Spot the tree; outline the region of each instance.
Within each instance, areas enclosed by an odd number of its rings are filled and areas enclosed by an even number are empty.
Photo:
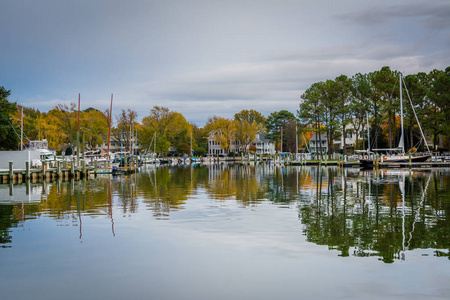
[[[442,131],[446,134],[449,141],[448,147],[450,150],[450,66],[445,69],[445,71],[438,74],[436,78],[432,84],[430,91],[430,99],[439,110],[444,122],[442,122]]]
[[[375,97],[377,97],[376,101],[382,105],[383,111],[387,114],[388,120],[388,136],[389,148],[393,148],[393,131],[395,119],[395,114],[397,110],[399,110],[400,106],[398,102],[399,88],[398,71],[391,71],[390,67],[384,66],[381,70],[374,72],[373,76],[371,77],[373,85],[375,89]]]
[[[75,141],[76,137],[77,126],[76,105],[75,103],[70,103],[69,106],[67,105],[60,104],[54,107],[49,113],[58,119],[59,127],[66,136],[68,143],[72,143]]]
[[[429,79],[427,74],[423,72],[419,72],[421,73],[405,76],[404,81],[407,88],[405,91],[403,98],[404,124],[409,134],[404,133],[408,139],[405,139],[405,149],[413,149],[416,145],[415,141],[421,141],[422,137],[418,129],[414,111],[418,114],[419,120],[424,120],[426,115],[429,113],[430,102],[427,96],[429,88]],[[436,146],[437,133],[433,140]],[[411,98],[411,102],[410,104],[409,98]],[[422,126],[425,123],[421,122]],[[414,134],[416,132],[416,137]]]
[[[194,139],[192,142],[192,149],[191,148],[191,141],[192,127],[181,113],[176,112],[172,112],[172,116],[171,121],[168,126],[167,137],[172,147],[174,147],[178,153],[183,154],[187,154],[192,155],[191,150],[194,150],[196,146]]]
[[[182,153],[186,153],[190,151],[190,135],[192,131],[192,127],[186,120],[183,115],[177,112],[170,111],[169,109],[164,107],[154,106],[149,116],[143,118],[142,123],[142,134],[141,141],[144,148],[149,148],[151,145],[153,151],[153,146],[152,142],[156,142],[156,149],[157,153],[168,153],[171,146],[175,147],[178,152]]]
[[[254,110],[243,110],[240,112],[235,114],[234,116],[234,120],[237,121],[242,121],[246,120],[249,124],[255,122],[257,126],[257,133],[264,133],[265,131],[265,124],[266,118],[260,113]]]
[[[108,119],[107,115],[103,112],[96,109],[89,109],[82,112],[82,118],[80,131],[86,135],[88,143],[91,147],[95,147],[103,144],[107,142],[108,126]]]
[[[129,109],[126,110],[122,109],[121,114],[117,117],[117,121],[118,125],[114,132],[116,137],[121,140],[123,145],[127,151],[131,153],[133,149],[132,148],[133,138],[135,135],[135,131],[137,115],[136,111]]]
[[[236,139],[243,148],[243,150],[247,153],[248,148],[252,142],[256,139],[256,134],[265,132],[265,117],[257,111],[253,110],[242,110],[242,111],[234,115],[234,120],[236,124]]]
[[[278,140],[280,140],[281,152],[283,149],[283,144],[286,139],[283,135],[283,130],[285,130],[288,122],[292,120],[296,120],[294,115],[290,112],[285,110],[280,111],[271,113],[266,120],[266,129],[268,133],[267,137],[276,143],[276,147],[278,150]]]
[[[258,132],[258,125],[256,121],[248,122],[250,121],[244,119],[239,121],[235,119],[235,127],[236,129],[235,138],[239,143],[242,147],[245,153],[247,153],[247,150],[251,143],[256,139],[256,135]]]
[[[208,147],[208,133],[204,128],[200,128],[194,124],[191,124],[192,128],[193,136],[193,140],[196,146],[193,146],[195,156],[202,156],[206,155]]]
[[[359,134],[364,131],[365,126],[368,115],[369,108],[372,91],[369,75],[365,74],[358,73],[352,77],[351,94],[351,100],[349,105],[349,109],[352,115],[351,121],[355,130],[356,138],[356,143],[355,148],[358,149],[359,141]]]
[[[0,86],[0,150],[6,150],[17,149],[19,139],[15,132],[11,124],[10,119],[11,115],[16,111],[16,103],[12,103],[7,100],[10,94],[10,90],[6,90],[3,86]]]
[[[350,109],[351,91],[352,81],[345,75],[341,75],[335,79],[336,97],[336,101],[339,106],[337,114],[340,119],[340,124],[342,127],[343,143],[342,147],[345,155],[346,151],[346,138],[347,134],[346,130],[346,126],[352,122],[352,117]],[[329,150],[329,158],[331,154]],[[331,148],[331,142],[330,145]]]
[[[221,117],[214,116],[209,118],[205,126],[205,130],[207,130],[217,143],[220,143],[221,147],[225,152],[229,153],[233,142],[235,139],[236,123],[232,120]]]
[[[320,137],[322,128],[321,123],[325,113],[324,108],[321,104],[321,87],[324,83],[319,81],[319,83],[315,83],[302,94],[301,97],[303,100],[300,104],[297,113],[298,117],[303,121],[305,127],[312,125],[313,128],[312,131],[315,132],[315,153],[319,153],[317,146],[318,144],[318,135],[320,139]],[[321,156],[324,154],[320,151]]]

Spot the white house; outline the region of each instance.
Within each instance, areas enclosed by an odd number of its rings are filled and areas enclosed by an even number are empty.
[[[270,140],[265,138],[266,134],[257,134],[255,140],[250,144],[256,146],[256,154],[275,154],[275,146]],[[221,144],[215,141],[212,132],[208,139],[208,154],[213,156],[220,155],[225,155],[229,154],[225,150],[221,148]],[[230,152],[238,153],[243,151],[243,148],[238,141],[233,141],[230,147]]]
[[[328,151],[327,137],[325,133],[320,135],[320,141],[319,138],[319,134],[317,137],[317,142],[316,141],[316,134],[313,134],[309,141],[309,148],[311,153],[320,153],[321,151],[324,153]],[[345,145],[346,153],[353,152],[355,145],[357,136],[353,127],[350,123],[346,129],[345,138]],[[344,135],[338,131],[339,138],[333,141],[333,148],[343,150],[344,148]],[[366,136],[365,132],[359,132],[359,140],[363,140]],[[316,149],[316,143],[317,143],[317,150]]]
[[[311,138],[309,140],[309,150],[311,154],[322,153],[323,153],[327,152],[328,148],[327,142],[327,138],[326,134],[320,134],[322,135],[314,134],[313,134]]]
[[[254,140],[253,144],[256,148],[256,153],[259,154],[275,154],[275,145],[268,139],[266,139],[266,135],[264,134],[257,134],[256,137],[255,142]]]

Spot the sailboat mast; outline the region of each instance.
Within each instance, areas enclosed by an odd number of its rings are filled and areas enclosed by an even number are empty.
[[[20,143],[21,144],[20,148],[21,152],[23,149],[23,115],[24,117],[23,112],[23,104],[21,107],[21,133],[20,140],[21,138]]]
[[[107,156],[108,162],[110,159],[110,154],[109,156],[110,146],[110,141],[111,125],[112,108],[113,98],[113,94],[111,94],[111,101],[109,115],[109,124],[108,139]]]
[[[367,122],[367,128],[368,144],[367,153],[369,156],[370,148],[370,134],[369,121],[368,114],[366,114]]]
[[[403,116],[403,112],[402,93],[402,75],[403,74],[399,73],[400,95],[400,107],[401,113],[400,111],[401,117],[401,135],[399,145],[400,149],[401,148],[403,154],[405,152],[404,141],[404,129]]]

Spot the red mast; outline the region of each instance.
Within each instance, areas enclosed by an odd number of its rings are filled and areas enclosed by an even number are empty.
[[[108,143],[107,154],[108,162],[110,158],[109,154],[110,146],[110,140],[111,124],[112,108],[113,98],[113,94],[111,94],[111,101],[109,115],[109,126],[108,139]]]

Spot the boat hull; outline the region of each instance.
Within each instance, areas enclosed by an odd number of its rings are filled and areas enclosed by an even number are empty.
[[[384,162],[393,163],[409,163],[410,159],[409,157],[394,158],[390,157],[382,161]],[[432,155],[422,155],[424,156],[419,156],[411,157],[411,163],[417,163],[424,162],[429,159]],[[361,167],[366,168],[373,167],[374,165],[374,160],[372,159],[360,159],[360,161]]]

